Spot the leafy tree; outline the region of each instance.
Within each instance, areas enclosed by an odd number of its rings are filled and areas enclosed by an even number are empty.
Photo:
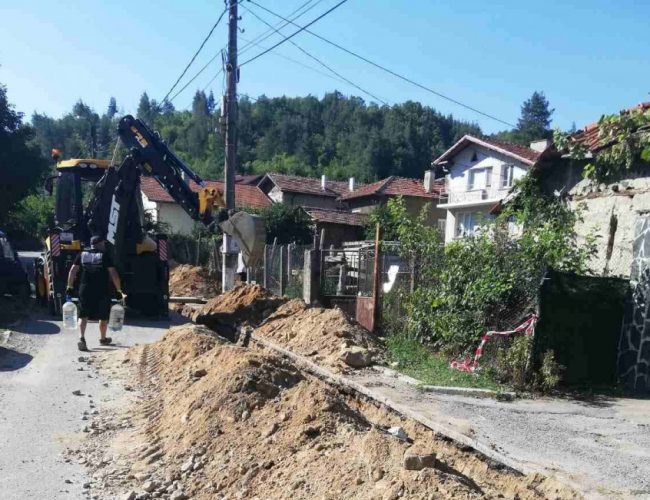
[[[633,171],[645,171],[650,165],[650,110],[644,109],[625,110],[618,114],[602,116],[598,124],[598,139],[601,149],[593,155],[584,143],[578,140],[569,133],[563,133],[556,129],[554,135],[554,141],[559,151],[567,152],[572,161],[577,161],[584,167],[583,172],[584,177],[600,182],[610,182],[621,178]]]
[[[254,102],[244,97],[239,101],[238,146],[238,172],[261,172],[274,171],[311,176],[325,174],[331,178],[342,179],[353,176],[360,182],[372,181],[391,175],[421,177],[433,158],[445,150],[464,133],[480,134],[480,129],[474,124],[462,122],[415,102],[409,102],[388,107],[365,103],[363,99],[333,91],[320,99],[313,96],[291,98],[287,97],[270,98],[262,96]],[[176,110],[168,100],[159,105],[143,92],[137,115],[159,132],[174,152],[205,178],[216,178],[222,175],[224,137],[219,125],[219,109],[214,97],[199,91],[194,96],[191,110]],[[32,119],[43,154],[48,154],[52,147],[61,148],[65,157],[90,155],[88,123],[69,113],[58,119],[36,114]],[[110,109],[99,118],[97,126],[97,148],[99,158],[110,158],[115,140],[115,116]]]
[[[290,243],[305,244],[312,242],[313,234],[312,221],[305,211],[298,207],[291,207],[281,204],[274,204],[271,206],[259,211],[259,215],[263,218],[267,235],[267,243],[272,243],[275,241],[279,244],[286,244]]]
[[[526,144],[532,141],[552,137],[552,132],[550,127],[551,119],[554,109],[550,109],[548,101],[543,92],[539,92],[535,91],[529,99],[524,102],[521,108],[521,115],[517,123],[517,135],[520,142]]]
[[[518,183],[518,196],[493,223],[486,225],[480,234],[458,240],[443,248],[438,231],[425,224],[424,220],[409,215],[401,198],[389,200],[384,218],[401,243],[401,256],[414,264],[417,270],[417,284],[415,292],[407,296],[407,332],[410,337],[435,348],[457,355],[474,348],[486,329],[500,329],[513,327],[512,311],[518,311],[536,296],[542,275],[547,268],[584,273],[587,260],[594,247],[590,244],[578,245],[574,225],[577,216],[562,200],[541,191],[538,178],[528,176]],[[513,222],[521,227],[521,234],[516,238],[508,229]]]
[[[6,226],[8,212],[15,207],[18,201],[35,189],[41,182],[44,174],[47,170],[47,162],[41,155],[37,145],[33,141],[34,133],[33,128],[22,123],[23,113],[16,112],[8,100],[6,87],[0,84],[0,226]]]
[[[46,235],[49,228],[54,226],[54,196],[31,194],[21,200],[9,215],[9,226],[13,232],[17,234],[21,237],[42,238]]]

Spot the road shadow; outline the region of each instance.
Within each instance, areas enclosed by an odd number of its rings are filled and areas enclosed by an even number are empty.
[[[54,322],[54,318],[45,316],[41,317],[34,315],[31,318],[21,321],[16,325],[11,328],[14,331],[29,335],[51,335],[60,333],[61,331],[60,327]]]
[[[31,355],[13,350],[9,348],[0,347],[0,372],[14,371],[25,367],[33,358]]]

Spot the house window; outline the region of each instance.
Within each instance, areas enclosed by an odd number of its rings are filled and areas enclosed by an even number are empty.
[[[476,175],[477,171],[475,170],[471,170],[469,171],[468,182],[468,190],[472,190],[475,189]]]
[[[463,212],[456,215],[457,224],[456,231],[456,236],[459,238],[476,234],[483,224],[494,219],[493,215],[480,212]]]
[[[503,165],[501,173],[501,188],[507,188],[513,186],[514,169],[514,165]]]
[[[476,168],[469,170],[468,175],[468,191],[479,189],[483,189],[491,187],[492,183],[492,167],[488,167],[484,168]]]
[[[475,213],[469,212],[465,212],[463,213],[459,213],[457,217],[457,237],[461,237],[468,236],[474,233],[477,218]]]
[[[489,167],[485,169],[485,186],[486,188],[490,188],[492,184],[492,171],[493,171],[492,167]]]
[[[446,219],[438,219],[437,222],[437,227],[440,233],[444,235],[446,231]]]

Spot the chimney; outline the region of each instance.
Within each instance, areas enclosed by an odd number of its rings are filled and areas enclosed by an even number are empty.
[[[435,178],[434,171],[430,169],[425,171],[424,176],[424,189],[426,193],[431,193],[433,190],[434,182]]]
[[[326,175],[322,175],[321,178],[321,188],[322,190],[326,190],[326,184],[327,180]]]
[[[540,140],[534,141],[530,143],[530,149],[531,149],[538,152],[543,152],[549,148],[552,144],[552,141],[549,139],[544,139]]]
[[[355,179],[354,177],[350,177],[349,180],[349,191],[352,192],[355,190]]]

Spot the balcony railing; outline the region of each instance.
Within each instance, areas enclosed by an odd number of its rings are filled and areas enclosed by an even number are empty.
[[[461,192],[449,192],[447,203],[449,204],[468,203],[479,202],[485,200],[499,200],[505,197],[509,190],[509,188],[487,188],[485,189],[477,189]]]

